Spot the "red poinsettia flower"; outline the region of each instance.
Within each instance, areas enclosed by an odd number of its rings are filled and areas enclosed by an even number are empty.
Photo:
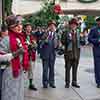
[[[54,5],[54,13],[58,14],[62,14],[63,12],[60,5],[59,4],[55,4],[57,5]]]

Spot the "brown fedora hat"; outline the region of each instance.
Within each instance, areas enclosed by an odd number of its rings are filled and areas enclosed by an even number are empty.
[[[69,24],[76,24],[78,27],[78,24],[77,19],[73,18],[69,21]]]
[[[52,20],[48,22],[48,26],[50,26],[52,24],[56,26],[56,22],[53,20]]]
[[[32,26],[31,23],[27,22],[24,26],[24,27],[31,26]]]

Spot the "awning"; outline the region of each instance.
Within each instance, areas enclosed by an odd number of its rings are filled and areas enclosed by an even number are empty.
[[[81,3],[77,1],[79,0],[66,0],[66,2],[60,2],[60,4],[65,14],[73,14],[78,15],[76,14],[85,15],[96,15],[94,16],[98,15],[96,16],[100,15],[100,0],[96,1],[98,2],[90,3]],[[40,10],[41,9],[42,1],[42,0],[37,1],[39,0],[13,0],[13,4],[12,9],[13,13],[18,14],[25,15],[34,13]]]
[[[41,6],[42,2],[38,1],[30,0],[13,0],[12,8],[12,12],[15,14],[25,15],[34,13],[38,11],[40,11]]]

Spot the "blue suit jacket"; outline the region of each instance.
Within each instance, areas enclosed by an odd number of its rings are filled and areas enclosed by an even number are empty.
[[[55,37],[51,40],[48,40],[48,42],[46,42],[43,40],[41,41],[40,46],[40,57],[43,59],[49,59],[49,58],[53,60],[53,58],[54,60],[56,55],[55,50],[55,41],[56,37],[54,36]],[[56,33],[55,32],[55,34],[56,34]]]
[[[88,36],[88,41],[93,44],[93,51],[94,57],[100,57],[100,44],[99,40],[100,38],[100,34],[98,32],[98,27],[93,27],[90,31],[89,35]]]

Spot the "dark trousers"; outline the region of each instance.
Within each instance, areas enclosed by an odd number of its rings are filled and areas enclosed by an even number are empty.
[[[94,57],[94,63],[95,67],[94,65],[95,78],[97,84],[100,85],[100,57]]]
[[[52,85],[56,84],[55,83],[54,75],[55,77],[54,72],[55,58],[54,56],[54,59],[48,58],[50,59],[42,59],[43,72],[42,76],[42,80],[43,86],[47,86],[48,84]]]
[[[65,63],[65,83],[68,84],[70,83],[70,71],[72,67],[72,81],[73,83],[77,83],[77,71],[79,62],[80,54],[80,49],[78,49],[77,58],[73,58],[72,56],[72,52],[71,51],[67,52],[68,53],[64,55]]]
[[[97,48],[94,47],[93,50],[94,62],[94,66],[95,78],[96,84],[100,85],[100,48],[99,47]]]
[[[1,100],[1,95],[2,83],[2,77],[4,70],[5,69],[0,69],[0,100]]]
[[[95,58],[95,62],[94,60],[95,64],[94,70],[95,74],[95,79],[97,84],[100,85],[100,58],[98,59],[99,58]]]

